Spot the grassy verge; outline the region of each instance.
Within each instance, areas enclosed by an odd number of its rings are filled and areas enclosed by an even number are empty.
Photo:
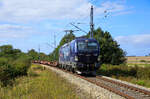
[[[0,87],[0,99],[79,99],[75,93],[76,92],[74,90],[75,86],[73,86],[65,80],[55,73],[50,70],[44,68],[38,65],[32,65],[28,73],[28,76],[20,77],[15,80],[14,85],[15,86]]]
[[[129,82],[143,86],[150,88],[150,68],[149,66],[147,67],[134,66],[132,67],[133,66],[119,65],[108,65],[104,64],[97,72],[98,74],[103,75],[114,78]]]

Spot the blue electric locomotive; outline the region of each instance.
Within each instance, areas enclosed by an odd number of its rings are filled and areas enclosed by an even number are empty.
[[[98,61],[98,57],[100,52],[100,48],[98,43],[95,39],[91,38],[76,38],[76,39],[71,41],[71,42],[64,44],[66,45],[61,46],[60,50],[59,51],[59,61],[60,67],[71,71],[76,72],[79,74],[93,74],[97,73],[95,72],[100,66],[99,62]]]

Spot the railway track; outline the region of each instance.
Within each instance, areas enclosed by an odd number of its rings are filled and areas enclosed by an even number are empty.
[[[115,87],[116,85],[120,87],[119,90],[127,94],[132,97],[135,97],[135,99],[150,99],[150,91],[143,89],[139,88],[129,85],[116,81],[105,78],[100,76],[96,76],[97,79],[101,80],[102,83],[103,81],[106,85],[106,82],[108,86],[109,84],[111,87]],[[131,94],[132,93],[134,94]]]
[[[79,77],[80,77],[80,78],[92,83],[97,85],[98,86],[108,90],[119,95],[128,99],[150,99],[150,91],[143,89],[139,88],[129,85],[113,80],[106,78],[105,78],[101,76],[91,77],[78,75],[63,69],[61,69],[62,71],[69,73],[72,75]],[[58,69],[60,69],[60,68],[55,67],[58,65],[60,65],[56,62],[48,62],[44,61],[40,62],[37,61],[33,63],[38,63],[50,66],[52,66]]]

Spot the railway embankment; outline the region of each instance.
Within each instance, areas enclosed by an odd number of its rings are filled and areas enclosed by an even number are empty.
[[[27,76],[23,76],[16,78],[14,82],[13,81],[13,86],[8,86],[4,87],[0,86],[0,99],[89,99],[87,98],[80,98],[75,92],[76,86],[75,86],[71,84],[63,78],[61,77],[57,74],[51,70],[49,69],[45,69],[40,65],[32,65],[28,72],[28,74]]]
[[[56,68],[44,65],[41,66],[43,66],[50,69],[54,71],[62,77],[63,77],[71,83],[77,85],[78,88],[77,89],[79,90],[80,94],[86,93],[90,96],[95,99],[125,99],[125,98],[121,96],[110,91],[98,86],[95,84],[89,82],[76,76],[72,75],[69,73],[67,73],[63,71]]]

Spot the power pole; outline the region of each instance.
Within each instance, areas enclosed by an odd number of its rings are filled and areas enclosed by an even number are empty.
[[[54,46],[56,49],[56,34],[54,32]]]
[[[94,24],[93,23],[93,6],[91,6],[90,19],[90,26],[91,32],[90,30],[91,34],[90,32],[90,38],[93,38]]]
[[[56,49],[57,45],[56,42],[57,44],[56,40],[56,36],[57,36],[54,32],[54,39],[53,37],[54,42],[51,43],[53,44],[45,43],[45,44],[54,49],[53,51],[54,53],[53,56],[54,60],[56,60],[56,52],[54,52],[55,50]]]
[[[80,31],[78,30],[64,30],[65,33],[66,31],[66,37],[68,32],[71,33],[75,32],[76,31]],[[68,37],[66,38],[66,42],[69,42],[70,41]]]
[[[40,59],[40,43],[38,47],[39,55],[39,61]]]
[[[54,32],[54,50],[56,49],[56,36]],[[55,50],[54,53],[54,60],[56,60],[56,55]]]

